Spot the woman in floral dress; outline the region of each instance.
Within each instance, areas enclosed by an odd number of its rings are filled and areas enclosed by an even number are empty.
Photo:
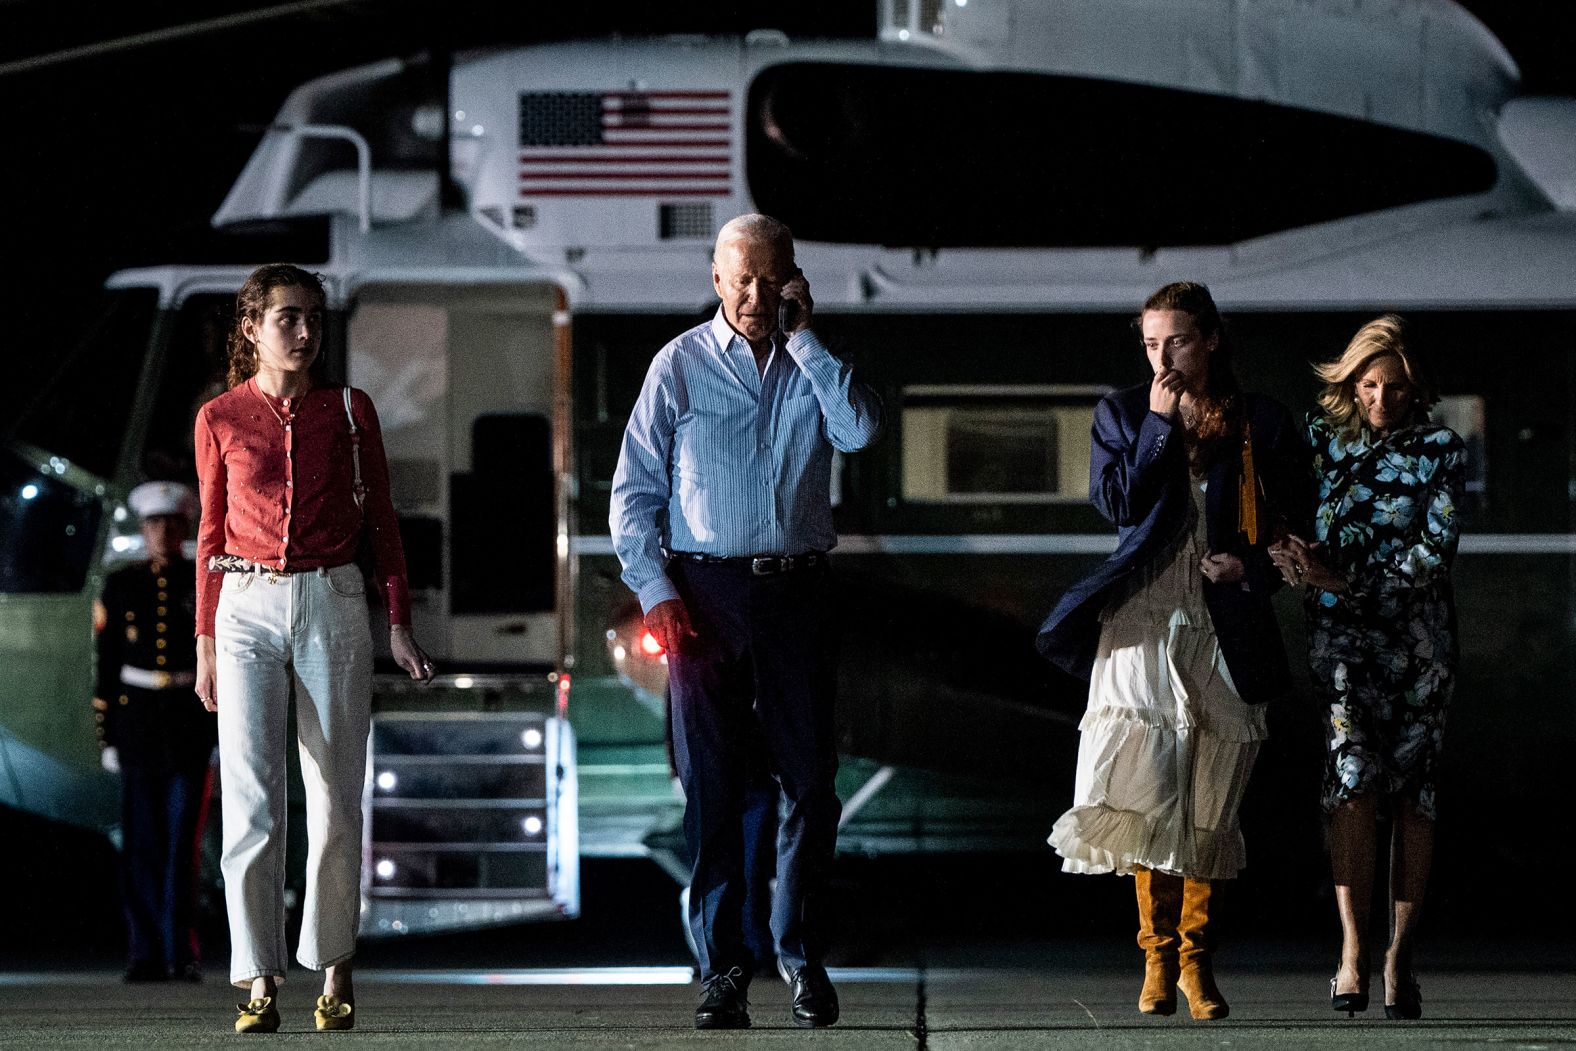
[[[1435,822],[1435,774],[1459,655],[1450,571],[1458,541],[1458,501],[1463,476],[1464,444],[1454,432],[1429,420],[1438,395],[1423,375],[1400,317],[1386,314],[1362,327],[1339,358],[1315,369],[1326,386],[1306,425],[1318,495],[1312,544],[1295,535],[1270,550],[1287,580],[1306,585],[1311,672],[1315,687],[1328,707],[1323,795],[1343,938],[1340,966],[1331,986],[1333,1008],[1350,1012],[1367,1009],[1367,934],[1379,814],[1390,814],[1392,936],[1384,959],[1385,1011],[1390,1018],[1420,1018],[1422,1001],[1412,971],[1412,946],[1426,886]]]

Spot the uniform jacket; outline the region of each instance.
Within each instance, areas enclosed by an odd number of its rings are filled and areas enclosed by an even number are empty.
[[[153,672],[188,673],[195,671],[195,567],[189,561],[166,563],[143,562],[117,570],[107,578],[101,600],[103,621],[97,637],[96,719],[102,743],[118,749],[122,764],[173,772],[199,769],[207,763],[216,742],[216,717],[202,708],[190,683],[157,690],[129,685],[121,681],[121,669],[127,665]]]
[[[1188,521],[1190,475],[1182,428],[1148,409],[1149,382],[1107,395],[1097,406],[1093,428],[1090,483],[1092,504],[1118,528],[1117,550],[1092,574],[1066,590],[1038,631],[1037,648],[1048,660],[1074,675],[1088,679],[1098,643],[1101,610],[1130,584],[1129,576],[1162,555]],[[1265,553],[1279,527],[1303,534],[1307,512],[1305,452],[1287,409],[1267,397],[1245,394],[1244,415],[1251,429],[1255,470],[1264,495],[1257,544],[1250,547],[1239,529],[1239,499],[1242,459],[1233,447],[1209,470],[1205,500],[1206,538],[1209,552],[1236,554],[1247,569],[1243,581],[1217,585],[1205,580],[1204,595],[1230,674],[1244,700],[1257,704],[1289,688],[1289,666],[1270,598],[1282,581]]]

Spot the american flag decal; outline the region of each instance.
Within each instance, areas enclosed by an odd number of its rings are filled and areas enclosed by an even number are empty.
[[[724,197],[731,193],[730,92],[699,91],[527,92],[520,94],[520,196],[685,197]]]

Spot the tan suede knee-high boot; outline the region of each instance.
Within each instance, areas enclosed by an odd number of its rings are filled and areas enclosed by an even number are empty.
[[[1139,867],[1134,870],[1139,917],[1138,945],[1145,951],[1145,977],[1139,999],[1139,1010],[1145,1014],[1170,1015],[1176,1011],[1176,994],[1179,975],[1179,925],[1183,904],[1183,878]]]
[[[1214,1020],[1227,1018],[1229,1006],[1217,986],[1213,975],[1212,960],[1214,948],[1210,916],[1212,889],[1211,881],[1187,879],[1184,884],[1179,932],[1181,941],[1179,986],[1187,1000],[1192,1017],[1197,1020]]]

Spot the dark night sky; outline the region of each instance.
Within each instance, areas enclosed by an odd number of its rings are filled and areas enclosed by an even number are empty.
[[[257,141],[244,127],[268,122],[291,87],[315,75],[388,56],[413,54],[437,46],[464,47],[622,33],[738,32],[761,26],[781,27],[793,36],[865,36],[874,32],[876,0],[803,0],[793,3],[610,2],[497,6],[475,0],[296,3],[297,14],[28,70],[7,72],[8,63],[220,15],[241,15],[271,6],[217,0],[108,5],[80,0],[0,0],[0,127],[6,131],[0,195],[6,203],[10,279],[0,292],[12,360],[48,361],[107,273],[131,265],[222,258],[255,259],[258,246],[214,237],[206,223]],[[1521,63],[1529,92],[1575,95],[1576,3],[1535,4],[1476,1],[1466,4],[1488,23]]]

